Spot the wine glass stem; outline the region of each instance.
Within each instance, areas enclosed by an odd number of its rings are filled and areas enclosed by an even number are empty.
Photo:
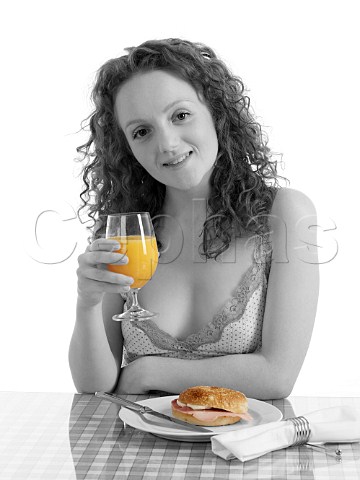
[[[132,308],[140,308],[139,304],[138,303],[138,293],[139,289],[137,288],[133,288],[135,289],[131,289],[132,299]]]

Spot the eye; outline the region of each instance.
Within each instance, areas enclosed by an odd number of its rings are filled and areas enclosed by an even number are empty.
[[[147,133],[147,129],[143,128],[141,128],[137,130],[133,133],[133,136],[132,134],[133,139],[135,139],[139,137],[144,137]]]
[[[182,121],[186,119],[190,114],[190,113],[183,111],[184,112],[179,112],[176,116],[177,119]]]

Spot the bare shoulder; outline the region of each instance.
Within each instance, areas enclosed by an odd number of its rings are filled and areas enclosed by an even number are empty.
[[[314,205],[310,198],[302,192],[298,190],[289,188],[280,188],[277,193],[274,200],[271,212],[271,216],[277,216],[283,219],[297,221],[305,215],[316,215],[316,210]]]
[[[277,193],[273,205],[269,219],[274,256],[276,259],[286,260],[290,259],[295,260],[290,264],[295,268],[299,268],[299,261],[304,262],[313,263],[317,263],[317,219],[315,206],[308,196],[300,191],[294,189],[282,188]]]

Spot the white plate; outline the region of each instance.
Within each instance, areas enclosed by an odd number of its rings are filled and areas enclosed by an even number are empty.
[[[120,419],[125,423],[135,428],[155,435],[166,439],[191,442],[205,442],[210,441],[211,436],[258,425],[281,420],[283,416],[281,411],[272,405],[255,399],[248,398],[248,410],[253,419],[252,421],[241,421],[232,425],[213,427],[206,427],[210,433],[185,430],[179,426],[170,422],[165,419],[164,420],[148,415],[149,423],[143,420],[141,416],[135,412],[122,407],[119,413]],[[178,398],[179,395],[154,398],[136,402],[149,407],[156,411],[172,417],[171,404],[172,400]],[[156,424],[150,422],[155,421]]]

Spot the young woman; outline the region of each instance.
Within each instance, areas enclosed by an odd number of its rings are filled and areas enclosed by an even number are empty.
[[[119,393],[142,393],[153,390],[177,393],[193,385],[216,385],[240,390],[250,397],[261,399],[282,398],[290,394],[307,352],[315,318],[318,294],[318,268],[316,256],[316,213],[312,202],[299,191],[279,187],[276,165],[259,126],[250,110],[250,103],[241,80],[233,75],[211,49],[203,45],[177,39],[146,42],[100,67],[93,92],[94,112],[90,118],[90,139],[79,150],[88,161],[84,168],[85,189],[81,196],[94,222],[94,239],[79,259],[77,316],[69,354],[70,365],[75,385],[81,392],[112,391]],[[156,234],[160,249],[159,265],[153,278],[140,290],[141,306],[160,313],[154,320],[114,322],[111,316],[123,310],[133,278],[107,271],[107,264],[125,261],[112,240],[95,239],[105,229],[100,220],[110,213],[148,211],[154,219]]]

